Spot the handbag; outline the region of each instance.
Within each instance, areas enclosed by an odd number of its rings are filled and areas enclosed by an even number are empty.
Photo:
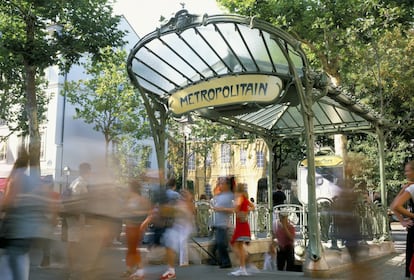
[[[236,214],[236,218],[241,222],[248,222],[248,212],[237,212]]]

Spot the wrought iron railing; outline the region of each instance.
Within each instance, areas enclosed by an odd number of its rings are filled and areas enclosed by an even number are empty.
[[[388,235],[388,218],[386,209],[378,204],[361,201],[356,203],[353,214],[360,218],[360,231],[363,241],[382,242]],[[319,225],[321,241],[325,243],[329,243],[332,248],[337,247],[338,240],[337,235],[338,228],[335,224],[333,205],[333,200],[326,198],[321,198],[317,200],[318,209]],[[273,219],[277,219],[280,211],[288,211],[290,220],[295,226],[297,239],[302,239],[305,245],[308,238],[307,225],[307,211],[306,207],[296,204],[284,204],[273,207]],[[254,211],[251,211],[249,215],[249,222],[251,230],[252,239],[265,238],[271,236],[271,228],[269,228],[270,208],[265,204],[257,204]],[[201,237],[209,237],[212,233],[212,226],[214,223],[214,216],[209,202],[200,201],[195,203],[197,211],[196,218],[197,229],[196,236]],[[231,220],[231,225],[235,225],[235,217],[234,214]]]

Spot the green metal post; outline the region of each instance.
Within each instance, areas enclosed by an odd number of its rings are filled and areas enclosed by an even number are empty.
[[[377,126],[376,128],[377,136],[379,160],[380,185],[381,199],[382,208],[387,209],[387,193],[386,189],[385,168],[385,154],[384,135],[382,129],[381,129]],[[383,228],[382,229],[383,234],[382,239],[385,240],[390,240],[391,236],[389,231],[388,222],[384,222],[386,223],[382,223]]]
[[[273,170],[273,155],[272,155],[275,142],[269,139],[264,139],[267,145],[268,151],[269,160],[268,167],[268,174],[267,178],[268,182],[268,197],[269,217],[268,226],[267,237],[271,237],[272,235],[273,219]]]

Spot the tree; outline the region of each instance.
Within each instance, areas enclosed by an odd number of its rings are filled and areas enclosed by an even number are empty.
[[[117,171],[119,172],[119,180],[125,182],[129,178],[137,178],[144,174],[144,171],[149,167],[148,163],[149,163],[150,156],[152,153],[152,147],[139,142],[128,134],[124,134],[119,137],[116,146],[116,163],[119,168]]]
[[[0,71],[3,85],[10,82],[15,86],[7,89],[9,95],[3,96],[7,101],[1,100],[11,106],[16,106],[27,115],[27,127],[29,138],[29,147],[31,172],[39,174],[40,164],[40,143],[39,124],[41,120],[42,94],[36,81],[43,77],[45,68],[54,65],[59,65],[62,71],[67,71],[71,65],[78,62],[82,55],[89,52],[94,60],[100,60],[100,48],[107,46],[119,46],[123,44],[124,32],[117,29],[120,18],[112,16],[112,9],[109,0],[50,1],[40,0],[35,1],[29,0],[5,0],[0,2],[0,29],[2,33],[0,48],[1,62],[5,59],[10,60],[10,63],[2,63]],[[8,73],[14,72],[16,76],[12,79]],[[14,118],[5,120],[12,122]],[[19,127],[22,131],[26,127]]]
[[[399,25],[404,25],[408,28],[413,18],[413,6],[410,0],[395,1],[385,0],[359,1],[323,1],[307,0],[303,1],[293,0],[272,0],[266,1],[248,0],[217,0],[217,2],[232,12],[248,16],[254,16],[269,22],[286,30],[303,43],[305,48],[308,52],[311,63],[316,67],[322,67],[330,76],[335,78],[340,83],[343,64],[347,63],[351,65],[355,62],[352,56],[347,55],[349,48],[355,46],[355,42],[352,38],[354,34],[362,30],[375,29],[376,34],[380,34]]]
[[[108,164],[108,156],[110,143],[115,141],[119,143],[126,140],[127,136],[135,140],[138,140],[148,136],[150,133],[145,111],[140,95],[135,92],[129,81],[126,69],[126,53],[123,49],[114,51],[112,48],[108,47],[101,51],[101,59],[97,62],[89,61],[85,63],[85,71],[88,76],[87,80],[81,80],[73,82],[67,83],[64,93],[70,103],[74,104],[76,112],[75,118],[82,119],[89,124],[93,124],[93,129],[104,134],[105,141],[106,160]]]
[[[387,132],[386,143],[388,152],[400,152],[402,147],[408,147],[411,140],[414,136],[412,128],[413,96],[412,78],[413,74],[413,33],[412,28],[414,8],[411,0],[396,1],[388,0],[354,1],[321,1],[307,0],[303,1],[281,0],[258,1],[228,0],[218,0],[218,2],[231,11],[239,14],[256,17],[269,22],[286,30],[302,42],[313,68],[321,68],[331,76],[341,86],[348,89],[363,102],[374,108],[394,124]],[[396,174],[390,170],[393,166],[387,161],[387,179]],[[375,140],[371,137],[366,137],[370,147],[377,147]],[[372,153],[366,150],[371,160],[376,162],[378,156],[376,152]],[[400,158],[391,153],[386,157]],[[396,142],[395,138],[399,139],[405,143]]]

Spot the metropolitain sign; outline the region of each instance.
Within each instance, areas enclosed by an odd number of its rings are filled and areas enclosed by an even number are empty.
[[[270,103],[274,101],[278,98],[283,87],[282,81],[279,77],[264,75],[240,75],[235,76],[216,78],[185,88],[172,94],[169,98],[168,102],[170,110],[175,114],[179,115],[191,111],[204,108],[246,103]]]

